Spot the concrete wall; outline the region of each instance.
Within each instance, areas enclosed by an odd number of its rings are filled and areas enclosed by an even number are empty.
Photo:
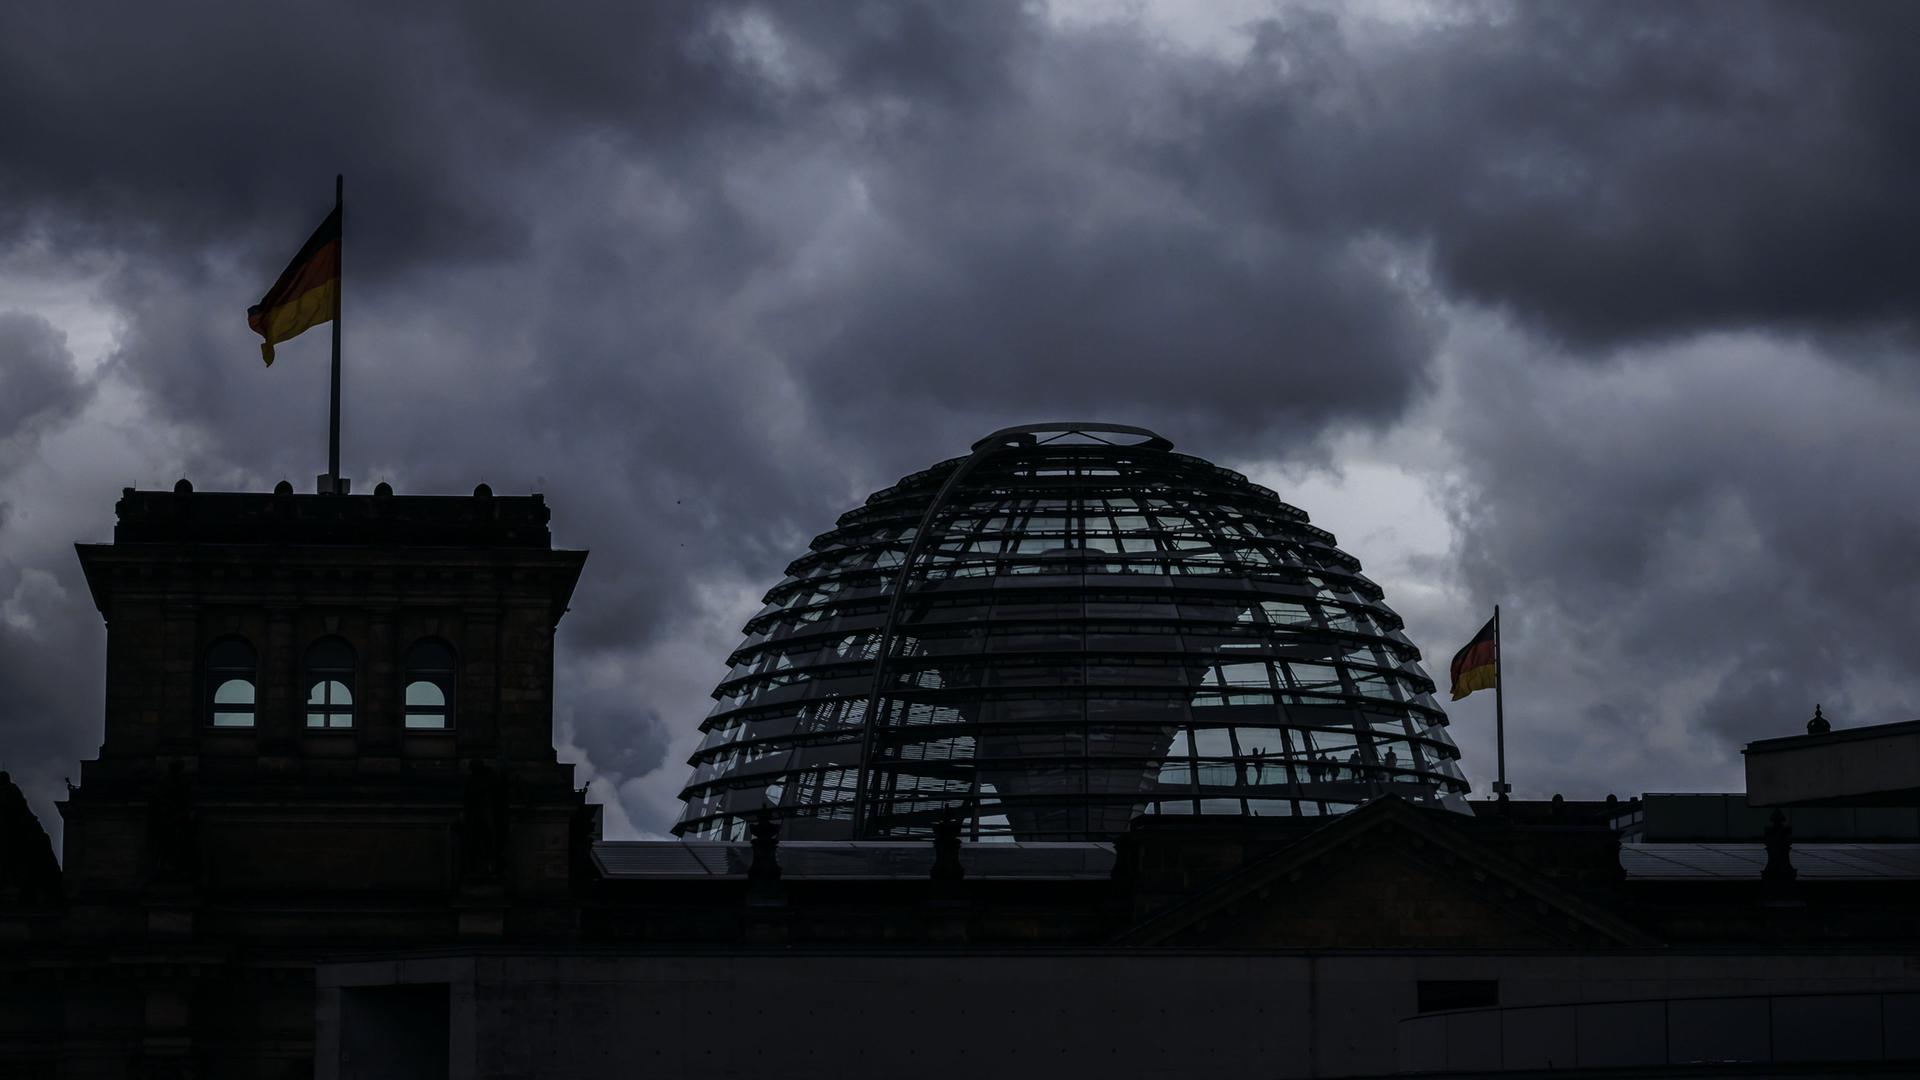
[[[1467,1010],[1436,1013],[1401,1021],[1399,1041],[1400,1071],[1408,1073],[1596,1068],[1646,1068],[1702,1062],[1739,1062],[1786,1065],[1849,1062],[1920,1062],[1920,993],[1834,993],[1819,995],[1718,996]]]
[[[959,952],[469,954],[332,964],[321,970],[316,1076],[339,1078],[342,995],[357,986],[447,982],[450,992],[449,1075],[455,1080],[606,1075],[615,1070],[681,1077],[719,1077],[776,1071],[783,1077],[870,1075],[1041,1077],[1095,1069],[1111,1077],[1169,1077],[1219,1073],[1295,1077],[1394,1073],[1400,1021],[1416,1014],[1420,980],[1497,979],[1501,1006],[1762,994],[1814,995],[1869,991],[1920,992],[1920,954],[1561,954],[1309,953],[1148,950]]]
[[[1920,800],[1920,721],[1863,728],[1843,729],[1824,735],[1767,740],[1749,745],[1745,751],[1748,801],[1757,807],[1843,801],[1911,806]]]

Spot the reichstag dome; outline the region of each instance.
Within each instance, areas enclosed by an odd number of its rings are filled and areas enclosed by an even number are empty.
[[[1141,428],[1083,422],[1007,428],[975,443],[972,455],[939,463],[874,494],[811,543],[750,621],[703,728],[676,835],[741,840],[764,809],[778,816],[786,840],[925,838],[945,822],[973,840],[1107,840],[1141,814],[1288,816],[1337,814],[1385,793],[1465,812],[1467,786],[1418,653],[1374,582],[1306,514],[1240,474],[1173,450],[1169,440]]]

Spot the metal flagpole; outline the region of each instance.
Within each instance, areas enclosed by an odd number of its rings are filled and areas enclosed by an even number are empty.
[[[338,227],[337,249],[342,255],[342,266],[336,277],[332,314],[332,344],[328,484],[331,493],[341,494],[340,467],[341,358],[341,295],[344,284],[344,241],[343,174],[336,174],[336,205],[335,214]]]
[[[1496,655],[1496,732],[1498,779],[1496,790],[1499,797],[1504,800],[1509,795],[1511,788],[1507,780],[1504,751],[1504,711],[1503,704],[1504,676],[1504,662],[1500,633],[1500,608],[1496,603],[1493,620],[1495,633]]]

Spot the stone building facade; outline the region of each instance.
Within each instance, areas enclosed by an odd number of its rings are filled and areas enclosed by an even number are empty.
[[[586,553],[553,549],[541,497],[455,497],[197,493],[183,484],[173,492],[125,492],[112,544],[80,544],[78,553],[108,634],[104,739],[65,803],[64,903],[23,921],[12,936],[33,958],[56,957],[57,975],[9,979],[15,1038],[65,1075],[308,1075],[310,1071],[314,956],[341,943],[577,939],[574,861],[596,833],[596,819],[552,750],[553,635],[580,573]]]
[[[63,866],[10,782],[0,785],[0,1047],[0,1077],[561,1077],[650,1071],[670,1076],[919,1074],[1171,1076],[1226,1069],[1281,1076],[1356,1076],[1415,1070],[1476,1076],[1579,1065],[1627,1075],[1712,1075],[1716,1056],[1811,1075],[1897,1074],[1917,1057],[1903,1018],[1920,1019],[1920,849],[1907,838],[1745,832],[1660,839],[1654,801],[1476,803],[1468,815],[1383,797],[1333,819],[1140,818],[1110,843],[784,842],[770,822],[749,841],[609,841],[552,745],[554,633],[582,573],[586,553],[553,548],[542,498],[198,493],[126,492],[112,542],[78,548],[108,639],[104,739],[66,801]]]

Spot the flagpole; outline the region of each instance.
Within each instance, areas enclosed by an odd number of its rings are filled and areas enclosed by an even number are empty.
[[[341,392],[341,295],[344,283],[343,271],[336,276],[332,314],[332,339],[328,474],[331,493],[340,494],[341,486],[339,477]],[[339,225],[339,236],[336,243],[342,254],[344,246],[343,174],[336,174],[336,219]]]
[[[1498,779],[1496,789],[1499,799],[1507,799],[1511,789],[1507,781],[1504,750],[1504,710],[1503,706],[1504,674],[1504,662],[1500,634],[1500,608],[1496,603],[1493,620],[1496,650],[1496,732]]]

